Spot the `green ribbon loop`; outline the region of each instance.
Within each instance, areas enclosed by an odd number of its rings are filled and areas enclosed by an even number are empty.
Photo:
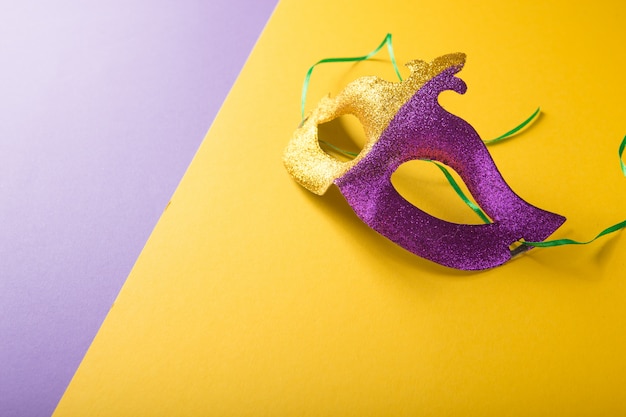
[[[319,61],[310,67],[306,74],[302,89],[301,98],[301,118],[303,122],[304,120],[306,98],[312,73],[315,67],[324,63],[349,62],[354,62],[363,61],[369,59],[381,50],[386,44],[389,55],[397,76],[401,82],[402,80],[395,58],[392,43],[392,35],[388,33],[380,45],[375,49],[366,55],[363,56],[353,57],[326,58]]]

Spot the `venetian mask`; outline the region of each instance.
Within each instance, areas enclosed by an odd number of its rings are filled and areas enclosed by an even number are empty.
[[[465,54],[457,53],[439,57],[429,63],[417,60],[407,63],[412,74],[402,82],[394,83],[375,77],[364,77],[351,82],[336,98],[324,98],[295,132],[285,151],[283,160],[287,170],[297,182],[312,192],[322,196],[332,184],[336,185],[359,218],[374,230],[412,253],[445,266],[466,270],[486,269],[500,265],[511,259],[512,255],[530,249],[525,245],[511,251],[510,246],[519,241],[542,242],[564,223],[564,217],[533,206],[514,193],[502,177],[482,140],[470,124],[442,108],[438,102],[439,94],[448,89],[463,95],[467,87],[456,75],[465,64]],[[426,213],[403,198],[391,184],[391,176],[402,163],[417,159],[435,160],[449,166],[457,172],[480,207],[492,220],[490,224],[474,225],[448,222]],[[364,129],[367,140],[363,149],[354,160],[342,161],[322,151],[318,141],[318,126],[346,114],[356,115]]]

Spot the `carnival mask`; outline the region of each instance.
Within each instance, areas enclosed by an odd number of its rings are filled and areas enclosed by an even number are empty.
[[[534,207],[514,193],[501,176],[481,138],[467,122],[443,109],[438,102],[439,94],[448,89],[463,95],[468,87],[456,75],[465,64],[465,54],[455,53],[437,58],[430,63],[417,60],[408,63],[411,74],[405,81],[394,83],[375,77],[363,77],[352,82],[335,98],[325,98],[296,131],[284,154],[284,166],[297,182],[312,192],[321,195],[333,184],[337,186],[358,217],[374,230],[412,253],[445,266],[465,270],[479,270],[498,266],[509,260],[513,253],[524,252],[532,247],[523,245],[512,251],[509,246],[518,241],[542,242],[564,223],[565,217]],[[458,224],[442,220],[419,209],[404,199],[391,184],[391,176],[402,163],[418,159],[438,161],[451,167],[459,174],[476,201],[493,222],[481,225]],[[318,141],[318,126],[346,114],[356,115],[364,129],[367,140],[363,149],[352,161],[339,161],[322,150]]]

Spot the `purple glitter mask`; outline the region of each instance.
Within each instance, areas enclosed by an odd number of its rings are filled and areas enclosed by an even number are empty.
[[[443,109],[437,100],[440,93],[450,89],[462,95],[466,90],[466,84],[454,75],[464,67],[465,54],[451,54],[437,58],[433,62],[413,61],[407,64],[412,74],[402,83],[393,83],[374,77],[365,77],[352,82],[335,99],[325,98],[299,128],[285,151],[284,162],[288,171],[301,185],[318,194],[323,194],[332,183],[336,184],[357,215],[371,228],[412,253],[445,266],[465,270],[485,269],[501,265],[512,257],[510,245],[522,239],[535,242],[543,241],[565,221],[564,217],[535,207],[517,196],[505,182],[478,134],[467,122]],[[417,159],[426,159],[439,161],[453,168],[462,178],[476,201],[493,222],[482,225],[456,224],[431,216],[405,200],[392,185],[391,176],[402,163]],[[353,161],[341,162],[325,153],[318,145],[317,126],[345,114],[353,114],[361,121],[368,139],[363,150]],[[529,246],[520,246],[515,252],[529,250]]]

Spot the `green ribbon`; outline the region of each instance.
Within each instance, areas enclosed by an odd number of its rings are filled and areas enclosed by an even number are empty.
[[[337,152],[340,153],[349,158],[352,159],[356,158],[358,155],[358,153],[356,153],[344,150],[328,142],[318,139],[319,142],[331,148]]]
[[[363,56],[353,57],[326,58],[319,61],[310,67],[306,74],[302,89],[301,100],[301,119],[304,121],[305,104],[311,76],[314,69],[317,66],[324,63],[351,62],[356,62],[369,59],[381,50],[386,44],[389,55],[397,76],[401,82],[402,80],[394,55],[392,43],[392,35],[388,33],[380,45],[375,49],[366,55]]]
[[[551,247],[567,245],[579,245],[588,244],[603,236],[620,230],[626,228],[626,220],[625,220],[607,228],[602,231],[592,239],[588,241],[582,242],[566,238],[547,241],[538,242],[520,241],[521,244],[536,247]],[[619,146],[618,155],[622,172],[626,177],[626,167],[622,159],[623,154],[626,147],[626,135]]]
[[[551,247],[567,245],[582,245],[591,243],[603,236],[620,230],[626,227],[626,220],[621,222],[607,228],[602,231],[592,239],[588,241],[582,242],[566,238],[561,239],[557,239],[549,241],[536,242],[524,241],[520,241],[521,244],[534,247]]]
[[[488,224],[492,222],[491,221],[482,210],[482,209],[467,197],[452,176],[445,166],[435,161],[427,159],[422,159],[425,161],[431,162],[439,168],[446,178],[457,194],[463,201],[470,208],[482,219],[484,223]]]
[[[508,138],[514,135],[525,127],[532,122],[534,122],[540,113],[541,112],[540,108],[537,108],[534,113],[519,125],[511,130],[493,139],[489,140],[482,140],[487,145],[493,144]]]

